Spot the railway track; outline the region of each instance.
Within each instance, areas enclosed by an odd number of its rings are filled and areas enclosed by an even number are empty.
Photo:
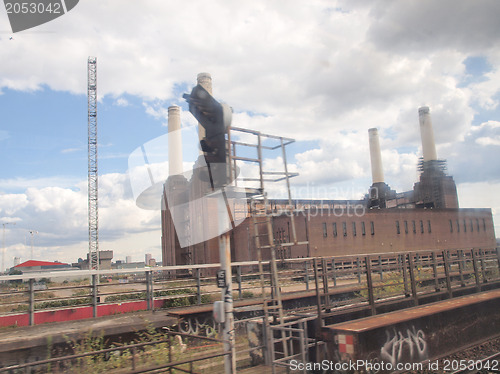
[[[479,373],[483,374],[500,373],[500,338],[494,339],[451,356],[452,357],[446,359],[448,362],[458,364],[462,361],[466,362],[465,368],[452,368],[453,372],[450,374],[474,374]]]
[[[500,337],[498,337],[483,342],[460,351],[443,357],[437,360],[438,365],[434,365],[432,370],[427,367],[423,370],[419,371],[409,371],[404,373],[411,374],[487,374],[500,373]],[[439,368],[437,371],[435,368]]]

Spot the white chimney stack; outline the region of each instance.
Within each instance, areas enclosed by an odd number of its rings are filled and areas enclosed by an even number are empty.
[[[176,106],[170,106],[168,109],[168,146],[169,168],[169,176],[177,175],[183,173],[182,156],[182,143],[181,128],[180,111],[180,107]]]
[[[420,107],[418,111],[419,113],[419,118],[421,137],[422,141],[423,157],[424,162],[428,161],[437,160],[437,155],[432,124],[431,120],[430,115],[429,107]]]
[[[212,79],[210,73],[202,72],[197,75],[197,84],[201,85],[204,88],[211,94],[212,94]],[[204,127],[199,124],[198,127],[199,140],[201,141],[205,136],[205,131]]]
[[[369,136],[369,140],[370,154],[372,174],[372,180],[373,184],[378,183],[384,183],[384,178],[382,164],[380,145],[379,141],[378,128],[371,128],[368,130]]]

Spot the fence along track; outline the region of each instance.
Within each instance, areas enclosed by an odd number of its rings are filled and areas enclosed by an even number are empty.
[[[95,363],[96,367],[92,367],[93,363],[92,360],[104,357],[108,357],[108,361],[110,357],[116,357],[116,352],[119,356],[126,355],[125,360],[128,367],[123,368],[110,366],[104,369],[112,373],[143,373],[160,371],[165,372],[174,369],[182,372],[195,373],[193,364],[200,361],[212,360],[222,357],[230,353],[221,351],[224,341],[219,339],[210,338],[168,331],[163,332],[169,337],[160,340],[126,345],[87,352],[80,354],[75,354],[54,358],[0,368],[0,373],[12,373],[23,369],[30,373],[29,369],[38,368],[39,372],[80,372],[83,370],[93,372],[93,370],[102,370],[102,367],[97,368],[98,363]],[[174,359],[174,353],[180,354],[184,354],[183,346],[174,344],[172,337],[179,336],[191,339],[196,339],[219,344],[219,353],[216,348],[214,352],[196,356],[186,359]],[[163,354],[168,359],[166,363],[153,365],[144,363],[144,359],[148,359],[151,354],[145,350],[148,348],[167,344],[167,353]],[[181,367],[189,364],[189,368]],[[162,350],[163,346],[156,349]]]
[[[381,256],[358,256],[349,263],[335,259],[315,259],[315,266],[318,276],[317,294],[319,305],[318,312],[322,318],[328,317],[337,307],[344,306],[355,308],[362,306],[370,309],[372,315],[376,313],[378,307],[402,298],[411,298],[413,306],[419,305],[420,300],[426,296],[439,293],[446,297],[452,297],[466,288],[474,288],[477,293],[500,279],[500,256],[498,248],[496,251],[471,250],[414,252],[398,254],[394,257],[385,259]],[[332,301],[332,297],[336,294],[339,280],[347,277],[353,277],[357,280],[358,286],[355,298],[342,302]]]
[[[299,259],[284,259],[277,261],[278,275],[283,296],[300,291],[318,291],[324,311],[347,305],[368,305],[376,309],[378,304],[397,297],[412,297],[416,306],[423,295],[439,292],[452,296],[458,290],[468,287],[480,291],[499,278],[500,251],[475,250],[433,251],[405,253],[394,253]],[[218,269],[218,264],[154,268],[140,270],[78,271],[31,274],[0,277],[0,326],[3,317],[28,315],[30,322],[34,325],[35,315],[44,312],[91,307],[94,317],[100,316],[98,307],[105,305],[125,305],[130,302],[145,301],[143,309],[168,308],[175,306],[208,305],[221,294],[212,275],[203,276],[201,270],[206,272]],[[271,270],[267,261],[262,262],[262,272],[254,272],[258,267],[258,261],[233,263],[234,300],[249,299],[250,304],[257,304],[272,293]],[[42,283],[36,281],[45,277],[77,276],[82,278],[78,284],[60,282]],[[344,287],[355,288],[355,297],[341,301],[334,301],[332,296]],[[192,273],[188,278],[175,278],[174,270]],[[315,270],[319,276],[315,280]],[[112,283],[106,282],[113,277]]]
[[[315,290],[319,301],[317,310],[309,310],[311,318],[322,321],[337,310],[364,307],[375,313],[380,306],[399,298],[410,299],[415,306],[426,295],[440,293],[446,296],[452,296],[467,287],[479,291],[499,281],[500,255],[499,251],[459,250],[457,251],[435,251],[382,254],[333,258],[283,260],[278,263],[279,272],[289,286],[282,286],[283,293],[287,294],[287,287],[294,288],[289,292],[295,292],[297,288]],[[135,283],[143,286],[150,301],[160,299],[153,293],[166,285],[173,289],[182,289],[194,285],[191,293],[183,294],[192,297],[195,303],[201,303],[204,295],[218,293],[209,283],[215,281],[211,276],[200,277],[200,272],[193,271],[194,278],[182,279],[167,278],[164,273],[148,271],[150,275],[146,272],[121,272],[131,277],[136,274]],[[303,348],[312,343],[310,332],[296,320],[292,321],[296,325],[271,326],[266,316],[251,319],[257,320],[261,319],[269,337],[273,336],[276,344],[289,347],[289,353],[274,353],[269,359],[277,365],[286,366],[292,357],[305,354],[302,347],[299,352],[287,343],[295,339]],[[232,264],[238,285],[235,293],[241,295],[245,289],[259,289],[255,282],[260,285],[260,274],[252,272],[257,262]],[[346,286],[354,290],[355,297],[340,303],[332,298],[338,290]],[[33,286],[35,277],[17,276],[17,279],[31,279],[31,295],[52,290],[66,290],[83,287],[61,287],[60,285],[42,290],[35,290]],[[243,358],[251,353],[262,349],[263,353],[271,347],[254,346],[240,350],[237,354]],[[72,359],[71,356],[37,364],[48,364]],[[270,284],[269,273],[265,269],[268,265],[264,263],[264,280]],[[85,285],[84,289],[99,287],[106,287],[106,285]],[[257,305],[262,303],[261,297],[248,303]],[[203,265],[204,268],[216,268],[218,265]],[[17,294],[27,293],[27,290],[18,290]],[[86,356],[106,352],[91,352]],[[104,270],[98,275],[109,275]],[[34,297],[29,297],[34,301],[40,301]],[[286,311],[290,319],[290,311]]]

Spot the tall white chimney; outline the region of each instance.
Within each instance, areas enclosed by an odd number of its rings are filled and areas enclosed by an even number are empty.
[[[211,94],[212,94],[212,79],[210,73],[202,72],[197,75],[197,84],[201,85],[204,88]],[[201,141],[205,136],[205,131],[204,127],[199,124],[198,127],[199,140]]]
[[[378,183],[384,183],[384,178],[382,164],[380,145],[379,141],[378,128],[371,128],[368,130],[369,136],[369,140],[370,154],[372,174],[372,180],[373,184]]]
[[[429,107],[420,107],[418,111],[419,115],[420,130],[421,134],[423,154],[423,158],[424,162],[433,160],[437,160],[437,155],[432,124],[431,120],[430,115]]]
[[[169,169],[169,176],[177,175],[183,173],[182,156],[182,143],[181,128],[180,111],[180,107],[176,106],[170,106],[168,109],[168,147]]]

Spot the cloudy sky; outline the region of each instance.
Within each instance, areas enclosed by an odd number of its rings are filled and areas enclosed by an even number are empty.
[[[87,253],[87,57],[97,56],[98,82],[100,248],[115,250],[115,260],[130,255],[136,260],[143,260],[146,252],[160,260],[160,213],[137,208],[128,173],[128,157],[138,147],[166,133],[166,109],[172,104],[181,105],[183,127],[195,124],[181,96],[193,87],[198,72],[211,72],[215,96],[233,106],[233,125],[298,139],[289,152],[291,167],[302,175],[293,181],[294,197],[361,198],[371,183],[367,129],[379,127],[386,183],[399,191],[410,190],[417,178],[416,165],[421,154],[417,109],[422,105],[430,106],[439,157],[448,160],[448,169],[457,184],[461,207],[492,207],[498,233],[500,229],[500,22],[500,2],[496,0],[408,0],[402,1],[244,0],[154,0],[134,1],[112,0],[82,0],[72,11],[48,23],[13,35],[5,9],[0,6],[0,222],[16,222],[5,226],[6,266],[12,266],[13,256],[29,259],[33,239],[35,259],[73,262]],[[29,229],[39,232],[31,237]]]

